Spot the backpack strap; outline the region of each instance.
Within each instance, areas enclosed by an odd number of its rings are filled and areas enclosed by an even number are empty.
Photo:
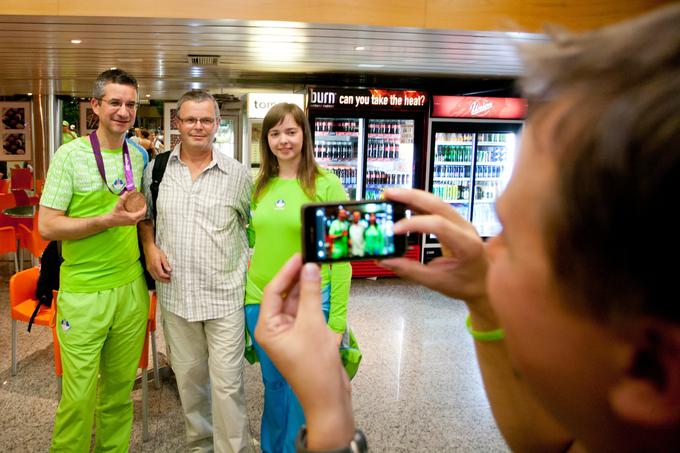
[[[31,332],[31,328],[37,315],[40,310],[42,304],[40,300],[38,300],[36,304],[36,307],[31,316],[28,325],[27,329],[29,333]]]
[[[157,209],[156,207],[160,184],[163,178],[171,151],[167,151],[157,155],[154,160],[154,165],[152,171],[152,180],[150,185],[150,189],[152,198],[152,203],[153,219],[155,224],[157,213]]]

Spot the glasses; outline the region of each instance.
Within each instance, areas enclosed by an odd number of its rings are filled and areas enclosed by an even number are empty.
[[[178,118],[182,123],[187,126],[192,127],[199,123],[207,127],[213,126],[215,123],[215,118],[209,117],[203,118],[199,118],[189,117],[187,118]]]
[[[113,99],[109,100],[102,98],[98,98],[99,102],[104,102],[108,104],[114,109],[117,110],[124,106],[129,111],[136,111],[139,106],[139,102],[128,102],[124,103],[118,99]]]

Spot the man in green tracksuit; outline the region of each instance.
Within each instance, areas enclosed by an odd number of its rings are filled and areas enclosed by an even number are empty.
[[[329,237],[332,241],[331,257],[335,259],[343,258],[348,256],[348,245],[349,223],[346,219],[348,215],[344,209],[339,209],[338,216],[331,224],[328,231]]]
[[[149,306],[148,292],[139,260],[136,225],[145,215],[146,205],[133,206],[134,189],[140,187],[144,163],[142,150],[130,142],[124,142],[125,133],[134,124],[137,106],[137,81],[122,70],[109,70],[101,74],[95,83],[91,106],[100,119],[96,136],[78,138],[59,148],[51,162],[40,203],[39,230],[44,239],[63,241],[59,296],[57,302],[57,329],[63,369],[62,395],[55,418],[51,452],[82,452],[90,450],[93,421],[96,427],[95,451],[127,452],[129,448],[133,411],[130,395],[142,349]],[[101,158],[102,170],[97,166],[97,149]]]

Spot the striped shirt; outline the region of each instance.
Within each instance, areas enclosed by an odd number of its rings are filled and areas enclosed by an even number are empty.
[[[179,159],[180,143],[171,152],[158,194],[155,233],[155,243],[166,255],[172,269],[170,283],[156,282],[159,302],[169,311],[191,322],[220,318],[228,315],[243,307],[246,270],[249,256],[246,232],[252,188],[252,180],[247,170],[243,165],[214,149],[212,161],[193,182],[188,166]],[[147,219],[152,217],[152,203],[150,189],[154,160],[148,165],[144,174],[143,188],[148,204]]]

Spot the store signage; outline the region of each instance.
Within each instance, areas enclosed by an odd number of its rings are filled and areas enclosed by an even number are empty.
[[[264,118],[269,109],[275,104],[283,102],[295,104],[304,110],[305,106],[304,94],[280,93],[250,93],[248,96],[248,118],[255,119],[260,119]]]
[[[478,118],[501,119],[523,119],[526,115],[528,102],[523,98],[504,98],[461,96],[433,96],[433,117],[456,118]]]
[[[424,110],[428,102],[427,93],[421,91],[409,90],[358,89],[309,88],[309,109],[321,109],[366,110]]]

